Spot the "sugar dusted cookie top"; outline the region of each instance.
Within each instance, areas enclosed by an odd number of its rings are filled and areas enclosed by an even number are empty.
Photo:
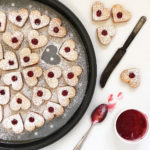
[[[4,32],[6,28],[6,16],[4,12],[0,11],[0,32]]]
[[[3,48],[1,44],[0,45],[0,60],[3,59]]]
[[[0,104],[0,122],[2,122],[3,118],[3,108]]]
[[[9,102],[10,98],[10,92],[9,87],[5,86],[0,86],[0,104],[3,105],[7,104]]]

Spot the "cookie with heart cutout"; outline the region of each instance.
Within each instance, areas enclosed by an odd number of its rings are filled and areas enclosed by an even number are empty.
[[[0,11],[0,32],[4,32],[6,28],[6,23],[7,25],[6,21],[7,23],[6,18],[6,16],[4,12]]]
[[[140,73],[139,70],[135,68],[130,68],[132,69],[127,69],[122,72],[120,76],[121,80],[126,83],[128,83],[130,87],[135,88],[137,88],[140,84],[140,79],[141,81],[140,77]]]
[[[22,89],[23,85],[22,76],[20,72],[9,72],[11,73],[7,73],[2,76],[2,80],[4,83],[5,84],[9,86],[10,85],[11,85],[13,90],[18,91]]]
[[[29,47],[32,49],[36,49],[41,48],[47,45],[48,41],[47,37],[44,35],[40,35],[38,31],[34,30],[31,30],[28,35],[28,39]]]
[[[46,15],[41,15],[41,12],[37,10],[33,10],[30,14],[30,16],[29,16],[31,24],[33,29],[40,29],[48,25],[50,21],[50,18]]]
[[[29,14],[28,15],[28,10],[23,8],[20,9],[16,11],[13,11],[9,12],[8,17],[9,21],[18,27],[23,27],[25,24],[28,18]]]
[[[0,122],[2,122],[3,118],[3,108],[0,104]]]
[[[37,127],[38,128],[43,126],[45,121],[43,117],[41,117],[43,116],[35,112],[30,112],[26,115],[28,116],[26,117],[24,125],[26,130],[30,132],[32,131]]]
[[[18,63],[17,58],[15,53],[11,51],[6,51],[6,53],[4,55],[4,59],[0,60],[0,69],[8,71],[11,70],[17,69],[18,67]]]
[[[114,26],[112,25],[106,25],[104,26],[98,27],[96,31],[97,31],[97,36],[99,40],[100,43],[104,45],[108,45],[112,40],[112,39],[115,35],[116,31]]]
[[[0,60],[3,59],[3,54],[4,56],[3,52],[3,48],[1,44],[0,45]]]
[[[19,134],[23,132],[24,128],[22,119],[20,115],[21,114],[14,114],[16,115],[12,115],[7,118],[3,120],[2,125],[3,123],[4,128],[8,129],[12,129],[13,132],[17,134]]]
[[[113,6],[111,11],[112,13],[113,21],[116,23],[126,22],[130,20],[131,18],[131,13],[125,9],[124,9],[122,5],[118,4],[117,4]]]
[[[15,50],[18,50],[20,47],[23,41],[24,37],[23,33],[18,31],[16,31],[13,33],[7,32],[3,33],[3,34],[2,38],[5,44],[6,44]]]
[[[48,102],[46,106],[46,108],[43,113],[43,117],[47,120],[52,120],[56,115],[56,117],[61,116],[64,112],[64,108],[60,105],[56,103],[52,102]]]
[[[8,103],[10,99],[10,92],[9,87],[5,86],[0,86],[0,105],[4,105]]]
[[[69,68],[68,68],[63,71],[63,76],[66,83],[71,86],[76,86],[78,83],[78,76],[80,76],[82,72],[82,68],[79,66],[74,66]]]
[[[24,67],[31,66],[37,64],[38,64],[38,63],[40,60],[39,55],[36,53],[32,53],[30,49],[28,48],[23,48],[20,52],[20,58],[21,66]]]
[[[30,108],[31,104],[30,100],[25,96],[23,94],[19,92],[18,93],[14,95],[14,96],[11,100],[10,102],[10,106],[11,110],[15,111],[19,111],[20,109],[24,110],[28,110]]]
[[[35,67],[30,67],[23,70],[23,74],[26,84],[31,87],[35,86],[38,82],[38,78],[42,75],[42,69],[38,66],[33,66]]]
[[[74,98],[76,94],[76,91],[74,87],[69,86],[66,86],[62,87],[58,87],[57,91],[58,99],[58,100],[60,104],[61,105],[65,107],[69,105],[70,101],[70,99]]]
[[[59,82],[58,80],[61,76],[61,68],[57,66],[55,66],[48,69],[49,70],[44,71],[44,78],[49,87],[54,89],[55,88],[58,86]]]
[[[48,101],[51,97],[51,91],[49,89],[41,87],[34,87],[33,91],[32,100],[34,104],[34,105],[39,106],[45,101]]]
[[[62,38],[66,36],[67,32],[65,27],[61,25],[63,24],[62,23],[60,19],[58,18],[53,18],[50,22],[50,23],[49,27],[48,32],[50,36],[55,37]]]
[[[98,1],[96,1],[92,6],[92,15],[93,21],[101,21],[106,20],[110,18],[110,13],[109,9],[104,7],[104,4]]]
[[[70,40],[66,40],[62,45],[59,51],[59,54],[64,58],[70,61],[76,61],[78,57],[78,52],[74,49],[76,48],[76,44],[73,40],[69,39]]]

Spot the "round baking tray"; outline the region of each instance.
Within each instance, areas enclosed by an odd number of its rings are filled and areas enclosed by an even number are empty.
[[[90,39],[88,34],[86,30],[78,18],[73,14],[71,10],[70,10],[65,6],[63,4],[56,0],[34,0],[36,1],[44,4],[51,7],[52,8],[63,15],[72,25],[76,30],[80,37],[86,50],[89,68],[88,77],[88,84],[86,90],[85,95],[81,104],[77,111],[75,113],[67,123],[62,127],[56,131],[52,134],[43,138],[40,138],[33,141],[27,141],[22,143],[20,142],[9,142],[1,141],[0,144],[0,149],[7,149],[26,150],[24,149],[31,150],[38,149],[48,145],[58,140],[70,131],[77,123],[82,117],[88,107],[92,97],[94,91],[96,80],[97,71],[95,54],[94,51],[93,46]]]

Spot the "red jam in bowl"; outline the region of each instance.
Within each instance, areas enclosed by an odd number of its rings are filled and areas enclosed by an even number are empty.
[[[145,115],[141,112],[137,110],[132,109],[128,109],[130,110],[127,110],[121,113],[117,119],[116,124],[116,129],[118,133],[123,139],[131,141],[137,140],[143,138],[145,134],[147,131],[148,127],[148,123]]]

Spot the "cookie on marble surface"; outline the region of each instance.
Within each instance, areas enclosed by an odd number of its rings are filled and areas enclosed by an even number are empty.
[[[0,105],[4,105],[8,103],[10,99],[10,92],[9,87],[5,86],[0,86]]]
[[[0,12],[0,32],[4,32],[5,31],[7,22],[5,13],[1,11]]]

